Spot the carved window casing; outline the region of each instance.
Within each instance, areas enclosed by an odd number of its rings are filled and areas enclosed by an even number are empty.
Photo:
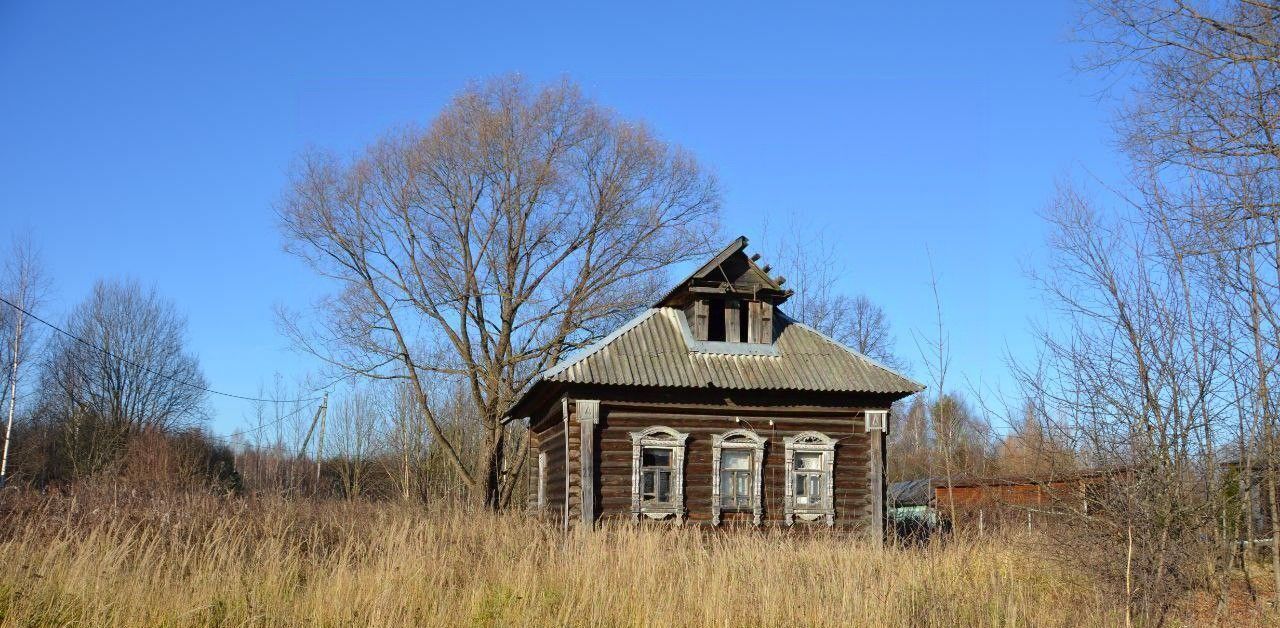
[[[785,523],[791,526],[796,518],[806,521],[815,521],[824,517],[828,526],[834,526],[835,515],[833,498],[834,488],[834,456],[835,440],[817,432],[809,431],[785,438],[785,471],[787,480],[784,493]]]
[[[763,510],[763,501],[761,496],[762,476],[766,438],[762,438],[753,431],[738,429],[712,436],[712,466],[712,522],[719,526],[722,510],[752,511],[754,525],[761,525]]]
[[[632,509],[633,519],[638,521],[641,515],[656,519],[674,517],[678,523],[683,521],[685,515],[684,500],[684,472],[685,446],[688,435],[663,426],[654,426],[630,434],[633,443],[632,462]]]

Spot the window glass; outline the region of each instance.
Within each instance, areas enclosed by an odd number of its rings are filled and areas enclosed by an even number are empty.
[[[666,448],[644,448],[641,453],[641,501],[651,503],[668,504],[671,500],[673,450]]]
[[[721,452],[720,489],[721,506],[729,508],[746,508],[751,506],[751,493],[753,478],[751,472],[753,451],[726,449]]]
[[[822,487],[822,478],[820,473],[800,473],[795,476],[794,482],[795,498],[796,504],[801,506],[820,505],[823,492]]]
[[[744,450],[735,450],[725,449],[721,455],[721,465],[723,469],[732,470],[749,470],[752,452]]]
[[[668,449],[649,448],[645,448],[642,453],[642,466],[651,467],[671,467],[672,450]]]
[[[797,470],[821,470],[822,453],[818,452],[797,452],[795,455],[794,465]]]
[[[820,506],[823,502],[823,481],[825,473],[822,468],[823,453],[819,452],[796,452],[794,456],[794,470],[793,485],[796,506]]]

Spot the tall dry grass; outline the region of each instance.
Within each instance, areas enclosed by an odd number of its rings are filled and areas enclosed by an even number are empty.
[[[0,617],[5,625],[690,625],[732,626],[829,625],[1113,626],[1122,621],[1121,610],[1092,590],[1088,579],[1056,567],[1005,538],[909,550],[881,549],[849,537],[768,533],[701,534],[688,530],[624,527],[568,535],[528,517],[454,511],[437,513],[414,507],[384,504],[227,500],[197,496],[141,497],[103,493],[53,497],[5,496],[0,541]]]

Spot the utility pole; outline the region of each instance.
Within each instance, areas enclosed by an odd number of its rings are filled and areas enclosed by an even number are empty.
[[[326,391],[323,396],[322,402],[318,408],[302,444],[299,449],[297,456],[299,463],[303,460],[312,436],[316,429],[318,423],[320,426],[320,432],[319,441],[316,450],[316,487],[318,491],[320,475],[321,457],[323,445],[324,423],[327,412],[327,404],[328,394]]]
[[[316,488],[318,492],[320,484],[323,446],[325,429],[325,425],[327,414],[327,407],[328,393],[325,391],[319,411],[319,431],[316,452]]]
[[[11,374],[9,404],[3,449],[3,453],[0,457],[0,489],[7,484],[7,460],[10,448],[11,432],[14,418],[21,340],[24,318],[22,313],[15,308],[15,330],[13,346],[13,357]]]

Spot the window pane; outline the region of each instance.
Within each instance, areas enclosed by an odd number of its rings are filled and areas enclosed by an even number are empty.
[[[658,490],[657,501],[664,503],[670,501],[670,472],[658,472]]]
[[[809,494],[816,502],[818,497],[822,495],[822,491],[820,479],[820,476],[816,475],[811,475],[809,478],[810,487]]]
[[[794,465],[796,469],[811,470],[821,470],[822,453],[818,452],[798,452],[795,454]]]
[[[809,469],[809,471],[818,471],[822,466],[822,454],[817,451],[797,451],[795,463],[797,469]]]
[[[671,467],[672,452],[670,449],[650,448],[646,448],[642,450],[642,466],[651,467]]]
[[[740,470],[748,470],[750,467],[750,459],[752,452],[740,450],[729,450],[727,449],[722,451],[721,458],[721,464],[723,469]]]
[[[654,475],[652,471],[647,471],[642,474],[642,490],[641,488],[642,498],[652,497],[655,491],[654,480]]]
[[[795,494],[798,498],[807,495],[807,484],[803,475],[796,475],[794,485]]]

